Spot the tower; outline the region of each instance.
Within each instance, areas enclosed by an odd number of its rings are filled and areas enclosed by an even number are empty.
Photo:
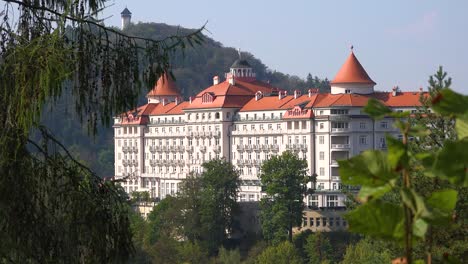
[[[132,13],[126,8],[121,12],[121,24],[122,30],[126,29],[131,22],[131,17]]]
[[[371,79],[367,73],[354,54],[352,47],[351,52],[349,56],[333,80],[330,82],[331,86],[331,94],[353,93],[360,94],[370,94],[374,92],[374,87],[376,83]]]

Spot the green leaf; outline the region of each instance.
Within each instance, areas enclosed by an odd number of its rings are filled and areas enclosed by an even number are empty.
[[[374,200],[365,204],[346,214],[345,217],[348,221],[349,225],[349,230],[352,232],[358,233],[386,239],[392,239],[400,242],[404,235],[404,214],[403,207],[400,205],[384,202],[380,200]]]
[[[402,167],[407,168],[409,163],[409,159],[407,151],[407,146],[406,146],[399,140],[391,136],[387,135],[386,134],[386,139],[388,147],[388,160],[392,168],[397,168]]]
[[[426,205],[424,200],[422,196],[421,196],[413,189],[405,188],[401,188],[400,191],[403,203],[410,208],[414,215],[414,218],[417,219],[421,217],[423,217],[427,218],[431,216],[431,214]]]
[[[458,139],[462,139],[468,137],[468,113],[464,113],[466,114],[459,116],[456,120],[455,126],[458,138]]]
[[[456,205],[458,192],[455,190],[449,189],[444,190],[434,191],[427,200],[427,204],[430,209],[432,213],[431,219],[430,217],[431,222],[440,223],[445,223],[451,219],[454,210]]]
[[[420,218],[416,220],[415,220],[413,224],[413,235],[414,235],[419,238],[424,238],[428,228],[428,223],[424,220]]]
[[[468,97],[457,93],[449,89],[442,89],[436,97],[432,101],[432,108],[437,112],[441,114],[452,115],[450,114],[457,115],[462,115],[468,112]]]
[[[433,172],[435,176],[447,179],[452,183],[466,187],[468,186],[468,138],[458,141],[446,141],[444,146],[436,155],[433,167]]]
[[[372,98],[371,98],[366,105],[363,110],[367,113],[373,118],[376,119],[380,119],[384,117],[384,116],[392,113],[392,110],[386,106],[380,101],[376,99]]]
[[[425,126],[420,125],[416,125],[411,127],[410,128],[408,132],[409,135],[412,136],[418,137],[422,137],[430,135],[430,130]]]
[[[385,152],[373,150],[367,150],[359,155],[347,160],[342,160],[338,161],[339,165],[339,173],[344,184],[353,185],[358,185],[375,187],[382,186],[389,183],[393,179],[398,178],[398,173],[395,172],[393,168],[389,165],[387,155]]]
[[[364,186],[361,187],[359,192],[358,197],[360,201],[365,202],[372,200],[372,199],[376,199],[382,196],[386,193],[390,191],[395,183],[395,180],[391,180],[391,182],[392,183],[381,186],[376,187]]]

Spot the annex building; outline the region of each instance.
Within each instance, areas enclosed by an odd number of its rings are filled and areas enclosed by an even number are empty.
[[[318,89],[310,89],[304,95],[299,91],[288,92],[256,79],[256,75],[247,61],[240,59],[236,60],[222,81],[219,76],[213,76],[213,85],[205,89],[187,101],[183,100],[176,84],[168,75],[163,75],[157,82],[153,90],[147,94],[148,103],[123,116],[116,117],[114,121],[115,139],[115,179],[126,178],[122,185],[126,192],[148,191],[152,198],[160,199],[178,193],[179,183],[191,172],[202,172],[202,163],[211,159],[223,157],[234,164],[240,172],[241,184],[238,200],[242,202],[259,201],[263,195],[258,177],[262,162],[289,149],[307,160],[310,175],[317,174],[317,180],[314,193],[306,197],[305,204],[311,208],[335,208],[344,206],[345,197],[342,193],[337,160],[349,158],[367,149],[386,149],[385,132],[399,137],[392,118],[375,121],[361,111],[370,98],[376,98],[395,111],[415,110],[420,104],[419,100],[422,90],[414,92],[401,92],[396,88],[389,92],[374,92],[376,84],[368,75],[352,51],[331,83],[331,93],[318,93]]]

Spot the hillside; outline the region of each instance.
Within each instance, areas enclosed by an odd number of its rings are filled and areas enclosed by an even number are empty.
[[[85,124],[83,127],[74,113],[72,104],[73,100],[70,94],[65,93],[62,98],[45,109],[43,116],[43,123],[52,130],[56,137],[63,142],[75,156],[102,177],[113,176],[114,153],[113,148],[113,131],[111,127],[98,126],[98,134],[94,137],[89,137]],[[173,70],[178,85],[186,99],[212,84],[212,77],[216,75],[223,77],[231,65],[238,57],[238,52],[234,48],[226,47],[207,36],[205,43],[201,46],[186,50],[184,54],[176,53],[172,62]],[[290,90],[299,89],[304,91],[308,88],[319,88],[323,92],[329,91],[328,80],[314,77],[310,74],[305,80],[299,77],[278,72],[270,69],[250,53],[242,52],[242,56],[247,59],[254,69],[259,80],[268,81],[275,87]],[[157,23],[138,23],[127,28],[125,33],[136,36],[157,39],[162,39],[170,35],[188,33],[189,29]],[[138,102],[143,103],[146,101],[145,94],[153,87],[149,87],[142,91]]]

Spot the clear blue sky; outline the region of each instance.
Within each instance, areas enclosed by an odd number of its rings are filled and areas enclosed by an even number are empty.
[[[104,11],[103,17],[112,16],[106,20],[106,24],[120,26],[120,13],[126,5],[132,13],[132,22],[154,22],[163,23],[196,29],[208,21],[209,36],[227,46],[238,48],[253,54],[264,62],[269,68],[304,78],[309,72],[320,77],[333,78],[348,55],[350,44],[354,45],[355,53],[373,80],[377,82],[376,90],[390,90],[395,84],[404,90],[416,90],[421,86],[426,88],[428,78],[441,64],[453,79],[453,89],[468,95],[468,0],[435,1],[411,0],[376,1],[303,0],[277,1],[256,0],[214,1],[203,0],[191,1],[173,0],[169,1],[129,0],[127,1],[109,1],[115,4]]]

